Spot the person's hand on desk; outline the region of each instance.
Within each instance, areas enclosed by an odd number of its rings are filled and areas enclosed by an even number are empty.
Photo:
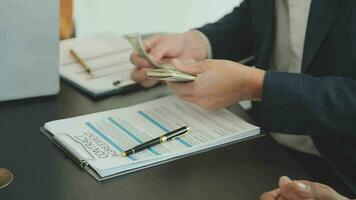
[[[175,94],[181,99],[191,102],[209,110],[213,110],[225,107],[243,100],[254,100],[259,101],[261,98],[262,88],[265,71],[240,64],[235,62],[224,60],[206,60],[192,64],[186,65],[174,58],[173,64],[178,70],[190,74],[198,75],[194,81],[186,83],[168,82],[167,84],[173,92]]]
[[[154,36],[144,41],[144,45],[146,50],[153,60],[159,63],[164,63],[165,60],[169,60],[173,58],[183,59],[181,60],[193,59],[199,61],[207,58],[208,50],[205,42],[203,38],[198,31],[190,31],[185,33],[175,34],[170,34],[160,35]],[[139,83],[144,87],[148,88],[153,86],[160,81],[149,79],[147,78],[146,73],[143,69],[153,67],[149,63],[134,52],[131,56],[131,62],[137,67],[132,71],[131,76],[133,80]]]
[[[331,188],[325,185],[318,183],[306,181],[293,181],[286,177],[281,177],[279,181],[279,188],[269,192],[262,194],[260,200],[349,200],[349,199],[339,194]]]

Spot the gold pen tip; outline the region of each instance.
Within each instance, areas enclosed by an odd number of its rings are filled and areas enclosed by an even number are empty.
[[[121,152],[120,156],[122,157],[126,157],[126,153],[125,152]]]

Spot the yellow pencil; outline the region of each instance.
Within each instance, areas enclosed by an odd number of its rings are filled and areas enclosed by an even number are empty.
[[[84,68],[86,72],[92,76],[93,76],[92,72],[90,68],[78,55],[73,49],[70,49],[70,53],[75,59],[78,63],[80,65]]]

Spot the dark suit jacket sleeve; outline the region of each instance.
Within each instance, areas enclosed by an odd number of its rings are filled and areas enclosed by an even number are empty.
[[[236,61],[251,55],[252,45],[252,38],[251,19],[250,0],[245,0],[237,7],[230,13],[225,16],[215,23],[209,24],[197,29],[206,35],[209,40],[211,44],[212,48],[213,57],[217,59],[227,59]]]
[[[356,135],[356,80],[346,78],[334,77],[317,77],[301,74],[292,74],[288,73],[267,71],[264,82],[261,107],[261,125],[269,131],[274,131],[290,133],[302,133],[317,136],[347,136]]]

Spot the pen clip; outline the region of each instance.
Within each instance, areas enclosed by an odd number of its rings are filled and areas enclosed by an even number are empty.
[[[189,135],[187,134],[191,131],[190,130],[189,128],[186,133],[183,134],[172,138],[171,140],[172,140],[183,137],[187,135]]]

